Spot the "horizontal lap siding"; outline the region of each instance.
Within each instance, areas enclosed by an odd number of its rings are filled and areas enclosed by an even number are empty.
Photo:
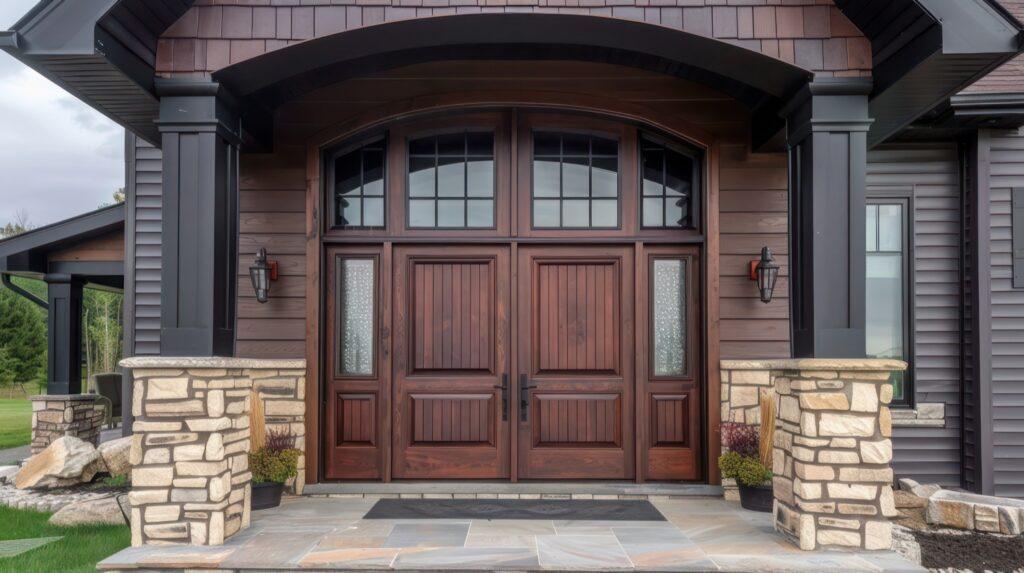
[[[991,139],[990,205],[991,209],[992,368],[994,469],[995,494],[1001,496],[1024,497],[1024,290],[1012,288],[1012,263],[1011,188],[1024,186],[1024,134],[1020,131],[993,131]]]
[[[133,270],[133,275],[128,279],[134,281],[134,286],[126,284],[126,288],[134,288],[134,325],[134,348],[128,350],[133,355],[158,355],[160,351],[161,216],[162,174],[162,151],[134,136],[130,136],[129,145],[134,144],[134,157],[128,157],[133,161],[132,170],[135,177],[127,182],[128,192],[134,194],[134,213],[128,215],[134,217],[134,225],[126,226],[127,230],[134,227],[134,236],[125,239],[134,241],[134,261],[125,267]]]
[[[723,142],[720,164],[720,296],[719,300],[721,359],[766,358],[785,358],[791,356],[789,310],[788,219],[788,191],[786,156],[782,154],[749,154],[744,138],[736,137]],[[749,280],[749,261],[759,258],[761,246],[770,246],[781,269],[772,300],[769,304],[761,303],[755,281]]]
[[[912,190],[914,231],[913,279],[914,283],[914,342],[913,367],[915,400],[919,403],[945,402],[946,423],[944,428],[896,428],[894,432],[895,470],[898,475],[913,477],[920,481],[960,487],[960,303],[960,199],[957,152],[954,146],[916,146],[884,146],[869,152],[868,177],[868,194],[886,191]]]

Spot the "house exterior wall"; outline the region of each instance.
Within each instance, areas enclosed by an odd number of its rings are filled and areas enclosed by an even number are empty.
[[[125,353],[133,356],[158,355],[160,351],[161,210],[162,162],[162,151],[129,133],[127,137],[126,172],[127,219],[126,240],[130,245],[125,266],[125,290],[130,293],[129,303],[131,307],[125,315],[129,323],[126,327],[131,333]]]
[[[1012,282],[1012,234],[1023,230],[1011,228],[1011,189],[1024,187],[1024,130],[1002,130],[989,132],[991,163],[989,167],[991,235],[990,249],[991,319],[991,378],[993,402],[992,430],[994,495],[1024,498],[1024,381],[1024,324],[1021,320],[1024,315],[1024,290],[1014,288]]]
[[[913,351],[911,368],[914,390],[914,408],[892,407],[895,457],[894,468],[897,475],[911,477],[925,483],[939,483],[945,486],[960,486],[961,380],[961,353],[960,186],[957,147],[953,144],[882,145],[868,153],[868,196],[907,195],[911,198],[913,243],[912,289],[913,305]],[[936,410],[941,413],[941,419],[934,418]]]
[[[256,7],[251,0],[201,0],[159,39],[156,61],[158,74],[208,73],[303,40],[397,20],[485,12],[505,12],[570,13],[642,21],[726,41],[817,72],[821,76],[858,76],[871,74],[871,47],[868,39],[828,0],[767,0],[756,6],[727,6],[715,0],[674,0],[652,3],[641,0],[326,0],[315,6],[299,5],[293,0],[269,0]]]

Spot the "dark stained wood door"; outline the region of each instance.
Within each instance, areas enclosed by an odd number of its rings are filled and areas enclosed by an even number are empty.
[[[508,342],[509,336],[510,263],[507,246],[464,247],[447,245],[395,247],[394,281],[395,333],[394,345],[393,478],[497,479],[510,477],[510,403]]]
[[[634,404],[634,280],[633,247],[559,247],[521,246],[518,251],[518,393],[521,400],[518,421],[518,476],[523,479],[632,479],[635,474],[633,418]]]

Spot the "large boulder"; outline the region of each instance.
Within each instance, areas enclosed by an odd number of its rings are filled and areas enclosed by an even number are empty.
[[[131,470],[131,466],[129,454],[132,440],[130,436],[102,443],[99,447],[98,450],[108,473],[113,476],[128,476]]]
[[[97,525],[125,525],[125,519],[116,497],[112,496],[97,499],[80,501],[65,506],[50,517],[49,523],[60,526]]]
[[[100,454],[92,444],[71,436],[65,436],[56,440],[41,452],[29,458],[14,477],[15,487],[19,489],[36,488],[48,489],[73,486],[82,483],[90,482],[96,473],[104,469],[103,462]]]

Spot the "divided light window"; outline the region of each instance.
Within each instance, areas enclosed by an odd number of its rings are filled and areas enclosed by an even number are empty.
[[[495,214],[494,134],[490,132],[462,132],[417,138],[408,142],[408,228],[441,228],[448,229],[471,228],[494,228]]]
[[[334,226],[346,228],[384,228],[385,198],[384,173],[385,151],[385,142],[383,138],[357,148],[335,155],[331,163],[333,171],[335,211],[334,218]]]
[[[910,330],[909,241],[908,220],[909,202],[901,199],[870,199],[867,208],[866,249],[867,253],[866,270],[866,349],[868,357],[904,360],[910,362]],[[911,393],[910,371],[892,373],[893,404],[909,406]]]
[[[617,228],[619,208],[618,145],[617,140],[583,134],[561,133],[537,131],[533,135],[532,222],[534,228]]]
[[[700,188],[699,164],[695,157],[645,137],[640,138],[640,151],[642,166],[642,228],[696,228],[698,208],[696,198]]]

